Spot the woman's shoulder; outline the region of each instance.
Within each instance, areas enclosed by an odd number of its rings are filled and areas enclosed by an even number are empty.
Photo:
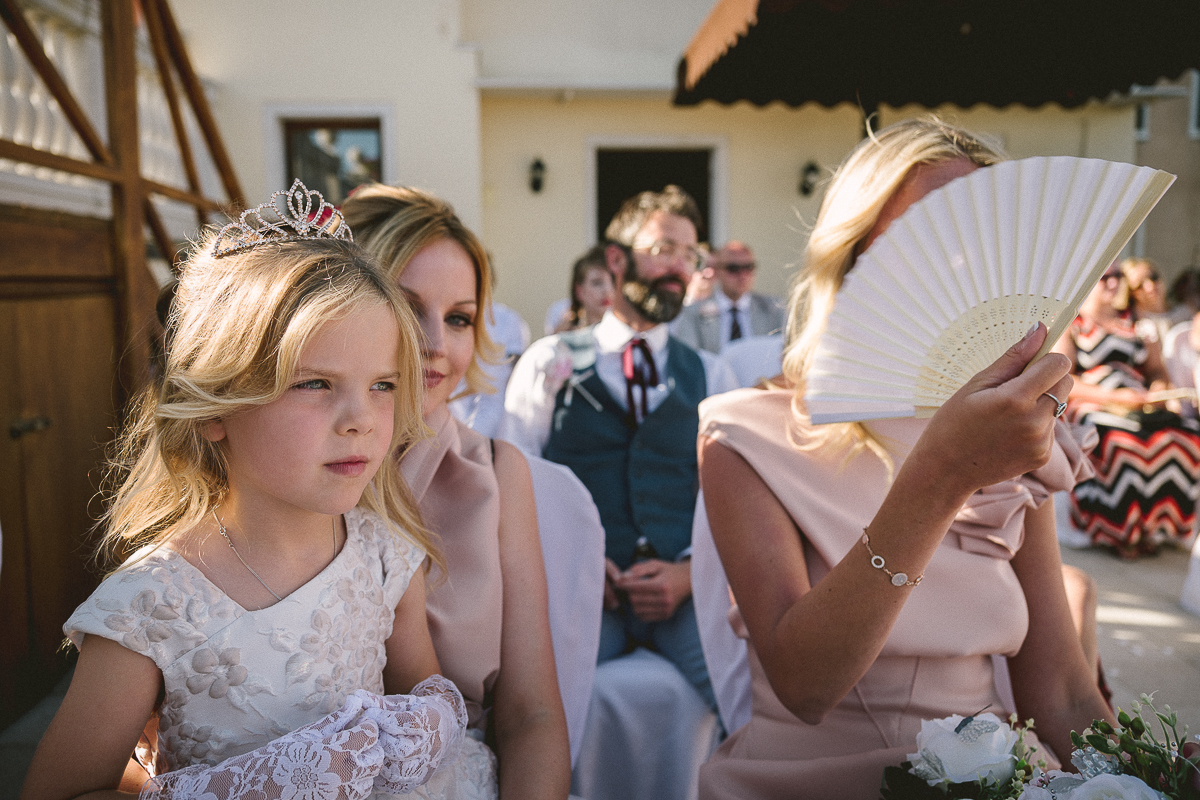
[[[794,417],[792,404],[795,394],[791,390],[774,387],[739,389],[706,398],[700,405],[700,433],[711,437],[732,429],[755,430],[773,436],[784,432]]]
[[[138,551],[104,581],[64,624],[64,632],[77,648],[85,635],[95,635],[113,640],[130,650],[149,657],[162,669],[200,644],[241,615],[242,610],[181,555],[171,548],[160,544],[147,546]]]

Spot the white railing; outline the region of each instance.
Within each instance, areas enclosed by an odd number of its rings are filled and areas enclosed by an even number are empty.
[[[28,0],[25,15],[47,54],[102,140],[108,139],[99,0]],[[82,160],[92,160],[87,148],[20,48],[13,35],[0,24],[0,137],[38,149]],[[111,216],[109,186],[103,181],[0,158],[0,203],[53,209],[102,218]],[[158,182],[186,189],[186,178],[168,106],[144,29],[139,31],[137,77],[140,161],[142,176]],[[216,171],[198,134],[198,128],[176,82],[194,157],[204,188],[220,186]],[[196,215],[183,203],[155,202],[171,234],[183,239],[195,231]]]

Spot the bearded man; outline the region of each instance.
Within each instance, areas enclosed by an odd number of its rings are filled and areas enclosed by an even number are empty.
[[[679,314],[689,281],[705,256],[697,243],[701,219],[694,199],[674,185],[659,192],[643,192],[625,202],[606,230],[609,269],[625,276],[614,304],[597,325],[548,337],[533,344],[517,363],[506,391],[504,437],[529,453],[568,466],[588,488],[598,508],[606,536],[607,577],[599,662],[615,658],[641,645],[657,651],[677,666],[714,710],[716,706],[699,642],[691,596],[689,552],[698,483],[696,457],[699,403],[707,396],[736,388],[736,378],[729,366],[711,353],[699,352],[670,336],[667,324]]]

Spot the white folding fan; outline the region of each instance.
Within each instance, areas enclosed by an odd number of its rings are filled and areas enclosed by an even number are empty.
[[[1006,162],[977,170],[933,191],[914,204],[870,245],[844,280],[806,378],[806,404],[814,424],[930,415],[971,377],[990,364],[1040,320],[1050,331],[1039,357],[1051,347],[1072,320],[1084,298],[1174,180],[1174,176],[1155,169],[1094,159],[1045,157]]]

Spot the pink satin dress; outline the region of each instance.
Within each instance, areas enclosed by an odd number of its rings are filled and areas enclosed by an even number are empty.
[[[413,795],[430,800],[491,800],[497,796],[496,759],[483,742],[491,693],[500,671],[503,586],[499,547],[500,491],[493,464],[491,440],[465,426],[447,413],[442,421],[433,423],[435,436],[418,442],[405,456],[400,465],[427,527],[434,532],[447,564],[446,575],[434,568],[428,576],[427,620],[442,674],[454,682],[464,697],[468,712],[468,736],[458,762],[443,768]]]
[[[1059,424],[1051,462],[1034,473],[980,491],[964,506],[924,573],[923,582],[913,590],[877,660],[847,696],[819,725],[808,725],[790,713],[774,695],[753,646],[749,645],[753,712],[751,721],[730,736],[700,770],[701,800],[750,800],[754,798],[877,798],[884,766],[900,764],[914,748],[921,720],[1002,708],[994,683],[991,654],[1016,654],[1029,628],[1027,602],[1009,561],[1023,543],[1025,513],[1091,473],[1087,461],[1066,425]],[[750,389],[712,397],[701,406],[700,433],[738,453],[760,475],[801,531],[810,583],[814,586],[856,546],[887,493],[887,467],[868,450],[846,461],[844,451],[800,449],[811,433],[793,419],[791,391]],[[897,470],[928,421],[908,419],[872,422],[870,427],[894,455]],[[747,638],[746,628],[735,607],[730,616],[737,635]],[[880,592],[891,589],[881,577]]]

